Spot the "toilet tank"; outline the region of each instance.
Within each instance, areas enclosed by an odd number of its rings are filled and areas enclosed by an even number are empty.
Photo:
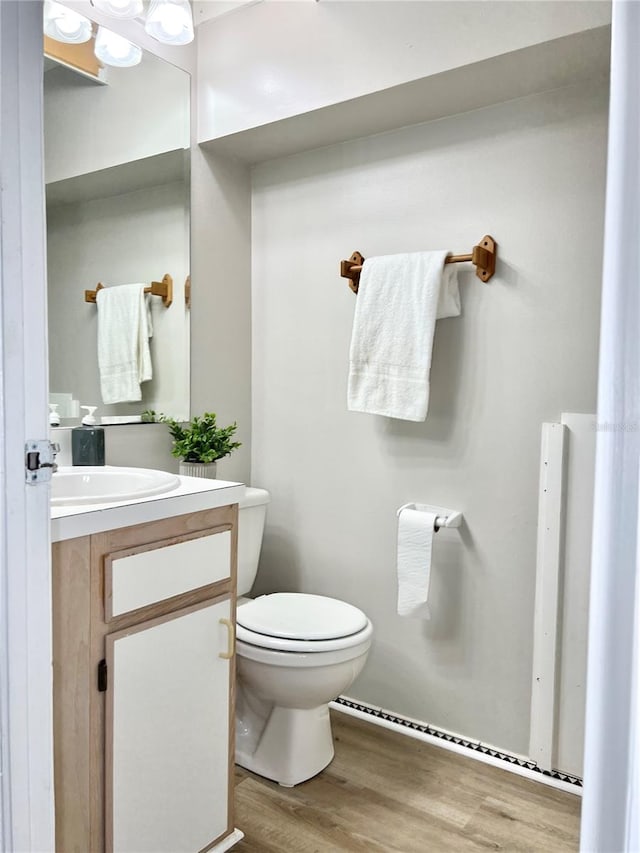
[[[239,596],[248,594],[252,587],[256,576],[261,548],[267,507],[270,499],[269,493],[262,489],[247,487],[244,496],[239,502],[238,547],[238,563],[237,592]]]

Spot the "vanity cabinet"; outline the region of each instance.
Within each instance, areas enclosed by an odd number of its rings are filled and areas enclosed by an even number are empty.
[[[121,853],[189,853],[228,846],[223,842],[233,833],[234,639],[237,536],[237,508],[237,504],[55,543],[53,547],[54,699],[54,759],[56,814],[56,849],[62,853],[97,851]]]

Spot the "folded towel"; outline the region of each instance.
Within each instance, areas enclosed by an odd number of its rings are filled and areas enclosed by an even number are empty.
[[[426,417],[429,399],[429,376],[436,319],[460,315],[460,302],[455,264],[445,265],[446,250],[376,257],[365,260],[361,273],[351,341],[348,398],[348,409],[412,421],[422,421]]]
[[[149,340],[152,334],[149,299],[144,293],[145,284],[131,284],[98,289],[96,301],[98,309],[98,358],[103,404],[142,400],[140,383],[152,379],[152,369]]]

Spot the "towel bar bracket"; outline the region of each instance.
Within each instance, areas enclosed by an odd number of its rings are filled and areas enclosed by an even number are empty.
[[[477,245],[473,247],[471,261],[476,267],[476,274],[482,281],[486,282],[491,279],[495,272],[497,247],[494,239],[490,235],[485,235]]]
[[[348,260],[342,260],[340,267],[340,276],[349,279],[349,286],[356,295],[358,293],[360,273],[365,259],[360,252],[355,251]]]
[[[163,305],[168,308],[172,304],[173,298],[173,279],[170,274],[165,274],[163,277],[161,282],[151,282],[150,288],[145,288],[145,293],[150,293],[153,295],[162,297]]]
[[[90,303],[96,303],[97,294],[99,290],[103,289],[104,285],[102,283],[98,283],[94,291],[88,290],[84,290],[84,301]]]
[[[476,268],[476,275],[484,282],[488,282],[495,273],[497,250],[497,245],[494,239],[489,235],[485,235],[469,254],[463,255],[451,255],[446,258],[445,263],[472,262]],[[348,260],[342,260],[340,264],[340,276],[349,279],[349,286],[354,293],[358,293],[360,276],[365,259],[361,253],[356,250]]]

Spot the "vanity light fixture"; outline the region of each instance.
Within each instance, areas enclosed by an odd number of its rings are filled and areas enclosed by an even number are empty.
[[[151,0],[146,20],[145,27],[146,32],[156,40],[166,44],[177,45],[184,45],[193,41],[194,36],[193,19],[190,5],[188,0]]]
[[[115,33],[101,26],[97,30],[95,42],[95,55],[103,64],[118,67],[131,67],[140,63],[142,55],[142,49]]]
[[[145,29],[148,35],[163,43],[173,45],[186,45],[194,40],[193,18],[189,0],[151,0],[145,22]],[[93,30],[93,24],[89,19],[55,0],[45,0],[44,11],[44,31],[46,35],[58,41],[69,43],[82,43],[90,40]],[[118,67],[131,67],[140,63],[142,55],[141,49],[126,39],[102,26],[98,26],[95,42],[95,55],[103,64]],[[91,0],[91,4],[98,10],[115,18],[124,19],[140,17],[144,14],[143,0]]]
[[[91,4],[100,11],[113,17],[121,19],[126,19],[138,17],[143,14],[143,0],[91,0]]]
[[[66,43],[79,44],[89,41],[92,35],[92,23],[88,18],[52,0],[45,0],[43,16],[44,33],[55,40]]]

